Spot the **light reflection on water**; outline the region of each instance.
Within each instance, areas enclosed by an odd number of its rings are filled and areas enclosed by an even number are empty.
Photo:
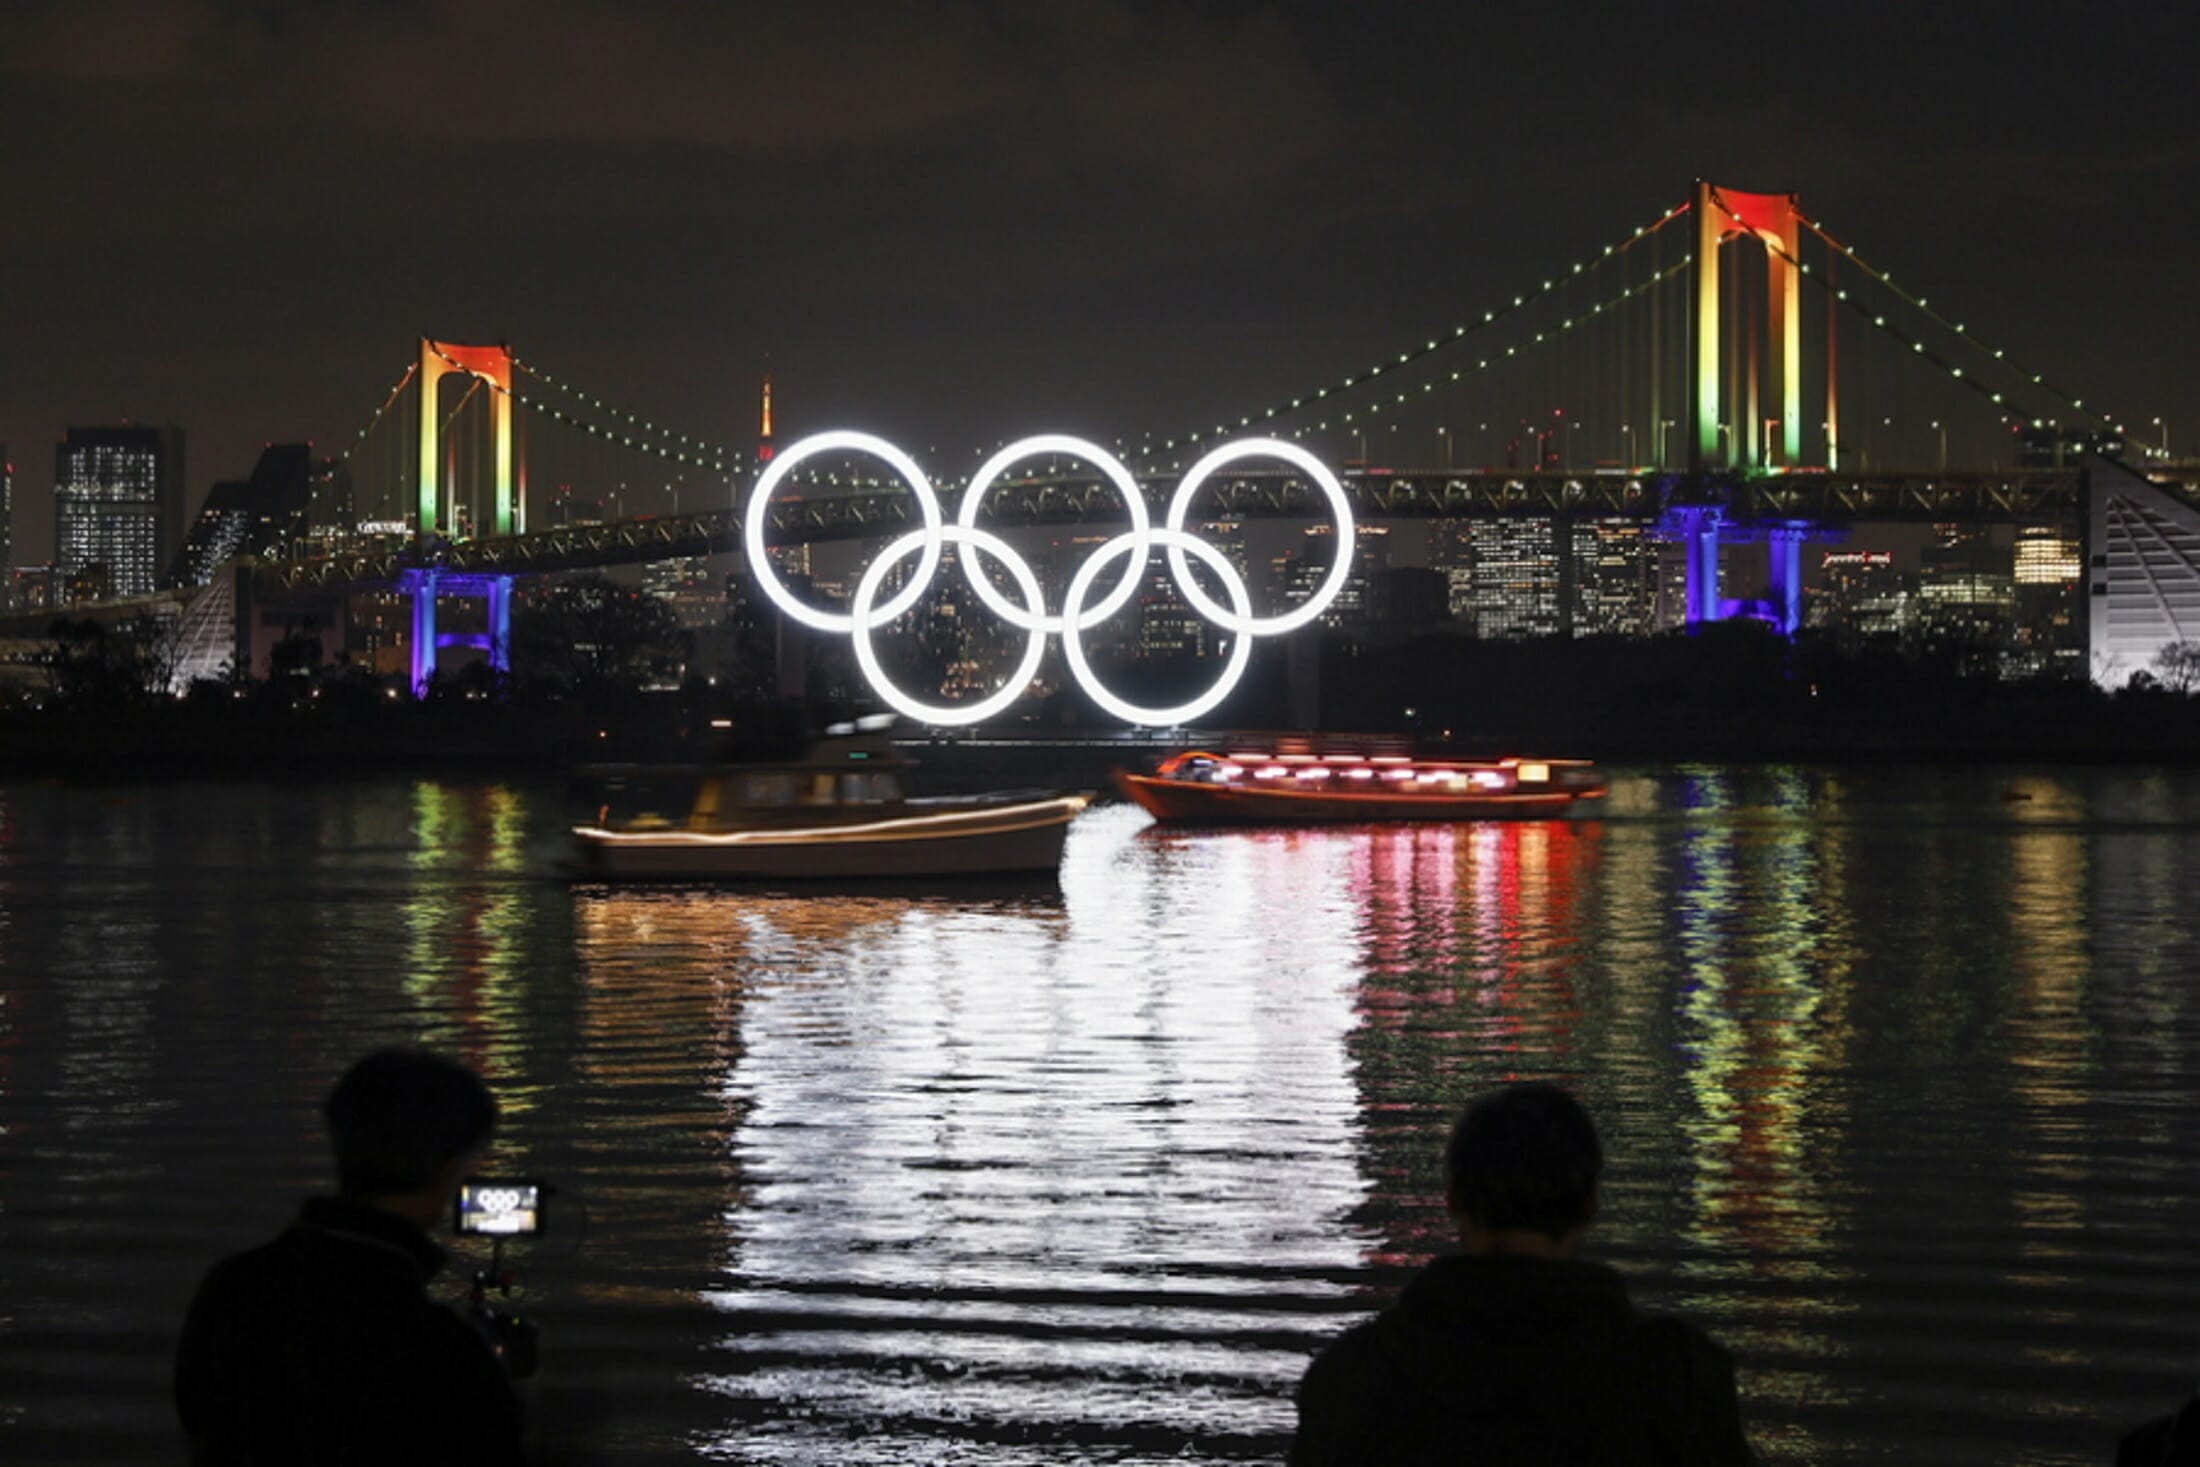
[[[562,1185],[533,1275],[551,1358],[535,1417],[579,1461],[988,1462],[1276,1456],[1306,1354],[1388,1294],[1443,1238],[1436,1145],[1461,1099],[1510,1076],[1557,1076],[1579,1086],[1605,1123],[1612,1160],[1597,1244],[1652,1302],[1690,1311],[1737,1351],[1754,1438],[1772,1461],[2100,1462],[2118,1429],[2172,1404],[2194,1373],[2195,980],[2200,932],[2185,873],[2200,850],[2200,778],[2159,772],[1684,769],[1621,775],[1600,821],[1326,830],[1164,832],[1123,807],[1092,810],[1074,832],[1059,895],[773,897],[724,890],[567,887],[549,874],[559,802],[545,790],[421,781],[322,789],[252,784],[89,790],[0,785],[0,1456],[80,1463],[172,1456],[162,1383],[173,1321],[204,1262],[265,1234],[322,1171],[312,1110],[341,1064],[373,1043],[412,1038],[460,1053],[492,1077],[512,1116],[496,1162]]]

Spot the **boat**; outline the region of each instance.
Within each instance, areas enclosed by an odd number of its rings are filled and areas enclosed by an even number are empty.
[[[1115,787],[1162,822],[1209,824],[1559,819],[1606,795],[1606,782],[1591,760],[1513,757],[1486,759],[1427,758],[1391,748],[1297,742],[1260,747],[1226,746],[1229,751],[1187,750],[1165,757],[1149,774],[1112,770]]]
[[[906,791],[910,762],[882,734],[835,729],[791,758],[696,765],[597,766],[585,772],[598,792],[595,820],[572,827],[577,873],[585,879],[674,881],[819,882],[1056,875],[1069,824],[1088,805],[1090,796],[1029,791],[970,798],[911,798]]]

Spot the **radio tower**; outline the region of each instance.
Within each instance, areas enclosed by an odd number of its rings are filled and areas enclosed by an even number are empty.
[[[762,381],[760,434],[756,454],[756,462],[759,467],[769,463],[775,453],[772,422],[772,386],[770,376],[767,372]]]

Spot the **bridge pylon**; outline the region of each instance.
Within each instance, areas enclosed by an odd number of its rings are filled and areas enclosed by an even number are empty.
[[[483,346],[442,343],[423,336],[420,340],[419,386],[420,394],[416,534],[431,538],[445,528],[440,477],[440,412],[437,389],[443,377],[455,370],[490,385],[495,467],[489,533],[500,536],[524,533],[525,499],[516,492],[512,423],[513,355],[504,344]]]
[[[525,508],[515,464],[512,424],[514,358],[508,346],[442,343],[424,336],[420,340],[418,478],[415,532],[423,548],[446,529],[441,478],[441,412],[437,390],[444,375],[459,371],[489,386],[494,440],[494,465],[489,532],[499,537],[524,533]],[[509,622],[513,576],[506,574],[455,575],[432,566],[404,571],[399,587],[410,599],[410,680],[415,696],[425,695],[435,674],[440,648],[459,644],[484,651],[494,672],[509,673]],[[488,631],[479,635],[438,631],[437,601],[439,596],[475,596],[485,601]]]
[[[1690,395],[1694,425],[1688,467],[1697,474],[1713,468],[1794,466],[1802,459],[1801,357],[1799,242],[1801,220],[1796,195],[1743,192],[1699,180],[1695,186],[1695,323]],[[1754,336],[1746,343],[1745,384],[1739,402],[1726,402],[1722,352],[1720,250],[1727,240],[1743,235],[1764,247],[1767,265],[1764,356],[1777,389],[1778,416],[1761,411],[1758,342]],[[1826,418],[1830,445],[1836,428],[1832,373],[1828,370]],[[1767,433],[1767,421],[1776,424],[1777,432]]]

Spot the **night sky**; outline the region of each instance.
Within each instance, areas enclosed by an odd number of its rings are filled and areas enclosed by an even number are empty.
[[[2173,449],[2200,449],[2199,10],[2196,6],[1299,3],[840,3],[715,4],[694,0],[7,0],[1,11],[0,436],[16,465],[17,562],[49,555],[52,446],[68,423],[172,421],[188,429],[190,493],[246,472],[264,439],[349,440],[406,364],[417,335],[513,343],[522,356],[683,431],[732,444],[752,440],[756,380],[775,376],[783,439],[823,426],[861,426],[947,454],[1042,428],[1113,438],[1196,427],[1295,395],[1426,339],[1656,217],[1702,175],[1739,188],[1800,192],[1806,211],[1980,332],[2137,426],[2165,420]]]

